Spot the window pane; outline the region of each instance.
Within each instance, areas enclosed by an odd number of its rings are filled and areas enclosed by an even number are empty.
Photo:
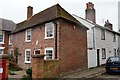
[[[31,40],[31,30],[27,30],[26,33],[26,40]]]
[[[26,61],[29,61],[30,63],[30,51],[26,51]]]
[[[0,50],[0,54],[3,54],[3,51],[5,50],[1,49]]]
[[[52,59],[52,55],[53,57],[52,52],[54,51],[50,50],[46,50],[46,59]]]
[[[3,35],[0,35],[0,42],[3,42]]]
[[[45,25],[46,29],[45,27],[46,30],[45,35],[46,33],[46,37],[53,37],[54,29],[54,25],[51,21],[51,23],[46,23]]]
[[[106,59],[106,52],[104,48],[102,50],[102,59]]]
[[[104,40],[105,40],[105,30],[101,29],[101,39]]]

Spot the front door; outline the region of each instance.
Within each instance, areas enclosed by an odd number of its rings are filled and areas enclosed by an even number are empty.
[[[100,66],[100,56],[99,55],[100,49],[97,49],[97,66]]]

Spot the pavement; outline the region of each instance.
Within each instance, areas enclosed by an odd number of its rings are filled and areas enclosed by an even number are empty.
[[[92,78],[105,73],[105,67],[103,66],[99,66],[101,67],[96,67],[94,68],[81,70],[68,75],[63,76],[63,78]]]
[[[105,73],[105,69],[104,66],[99,66],[101,67],[90,68],[92,69],[86,69],[80,70],[76,72],[74,72],[70,74],[64,76],[61,78],[92,78],[102,74]],[[11,80],[18,78],[19,79],[23,77],[25,74],[26,76],[26,74],[25,70],[21,70],[23,71],[16,71],[15,74],[17,75],[8,75],[8,80],[13,79]]]
[[[14,71],[14,75],[10,75],[9,73],[8,78],[8,80],[16,80],[17,78],[17,80],[22,78],[24,78],[22,77],[26,75],[26,71],[25,70],[22,70],[18,71]]]

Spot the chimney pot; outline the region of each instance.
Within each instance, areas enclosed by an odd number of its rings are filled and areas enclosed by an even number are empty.
[[[105,22],[104,26],[109,29],[112,30],[113,30],[112,24],[108,21],[110,20],[105,21]]]
[[[28,6],[27,9],[27,20],[31,18],[33,14],[33,7],[32,6]]]
[[[93,22],[94,23],[96,23],[96,16],[94,6],[95,5],[91,2],[90,2],[86,3],[85,18],[86,19],[87,19]]]

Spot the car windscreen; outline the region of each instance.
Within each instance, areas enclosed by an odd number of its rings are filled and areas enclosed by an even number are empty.
[[[120,57],[112,57],[108,59],[107,62],[120,62]]]

